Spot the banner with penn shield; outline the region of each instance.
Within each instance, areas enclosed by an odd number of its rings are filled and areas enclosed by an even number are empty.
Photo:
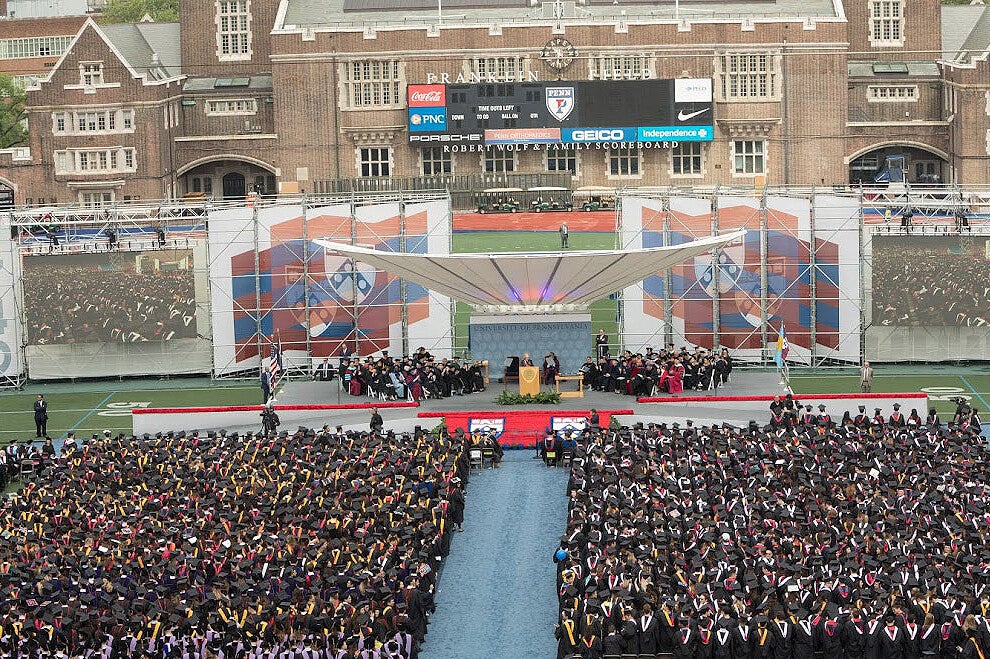
[[[551,418],[551,425],[552,429],[555,434],[561,435],[567,431],[574,433],[583,433],[588,427],[589,422],[587,417],[577,416],[559,417],[555,416]]]
[[[505,429],[505,417],[499,418],[471,418],[469,421],[469,432],[473,434],[476,430],[486,434],[494,434],[495,438],[501,437]]]
[[[551,115],[561,123],[571,114],[575,107],[575,87],[547,87],[545,91],[545,98],[546,106]]]

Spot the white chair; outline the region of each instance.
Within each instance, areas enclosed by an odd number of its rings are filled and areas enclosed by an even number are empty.
[[[483,451],[479,448],[469,448],[470,469],[476,468],[480,470],[483,469]]]

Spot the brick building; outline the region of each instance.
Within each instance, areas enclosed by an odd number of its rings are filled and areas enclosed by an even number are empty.
[[[0,154],[0,177],[15,184],[18,202],[97,204],[189,195],[238,198],[249,192],[325,191],[398,185],[482,187],[519,181],[527,175],[553,173],[572,186],[827,184],[874,180],[890,157],[902,159],[910,182],[990,183],[990,86],[987,67],[990,18],[983,7],[941,7],[938,0],[681,0],[680,4],[630,1],[443,0],[441,15],[436,0],[216,0],[212,2],[182,0],[180,24],[83,25],[67,52],[27,97],[33,129],[30,154]],[[500,84],[523,81],[660,79],[711,78],[714,95],[714,140],[660,145],[629,143],[579,150],[454,149],[410,143],[406,85],[460,80]]]

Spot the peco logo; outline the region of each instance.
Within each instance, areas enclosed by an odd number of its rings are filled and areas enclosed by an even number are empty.
[[[446,106],[446,86],[441,84],[433,84],[431,85],[409,85],[408,90],[408,104],[410,108],[423,107],[435,107],[440,108]]]

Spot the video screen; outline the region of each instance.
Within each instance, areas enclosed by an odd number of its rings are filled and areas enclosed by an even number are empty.
[[[139,343],[196,337],[196,306],[192,250],[143,252],[113,252],[96,254],[35,256],[25,257],[23,270],[25,309],[29,344],[48,345],[83,343]]]
[[[873,292],[873,323],[884,326],[952,326],[975,327],[990,325],[990,241],[966,236],[962,237],[908,236],[889,237],[875,236],[873,242],[872,288]]]

